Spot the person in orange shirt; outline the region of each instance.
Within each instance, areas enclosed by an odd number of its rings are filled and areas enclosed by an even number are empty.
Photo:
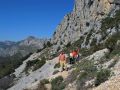
[[[61,52],[61,54],[59,56],[59,61],[61,69],[61,71],[66,70],[67,69],[66,62],[66,57],[64,53],[65,52]]]

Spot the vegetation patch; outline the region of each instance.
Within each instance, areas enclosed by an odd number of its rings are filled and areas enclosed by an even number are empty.
[[[94,66],[94,61],[84,60],[82,60],[76,67],[76,69],[80,70],[78,71],[83,71],[92,72],[97,70],[95,64]]]
[[[3,77],[8,75],[14,72],[14,70],[20,66],[23,62],[25,60],[29,57],[31,57],[29,56],[33,53],[30,53],[27,55],[23,57],[20,53],[16,53],[15,55],[6,57],[0,57],[0,79],[3,78]]]
[[[53,73],[53,75],[57,74],[59,71],[60,70],[55,70]]]
[[[120,32],[117,32],[117,33],[111,36],[106,40],[105,45],[105,46],[111,50],[111,51],[115,49],[117,41],[120,40]]]
[[[97,86],[106,81],[106,79],[107,81],[110,76],[111,71],[107,69],[102,69],[98,72],[97,73],[95,82],[95,86]]]
[[[33,70],[34,71],[42,67],[46,62],[45,60],[39,60],[39,62],[34,65]]]
[[[118,61],[119,60],[119,56],[115,56],[113,59],[115,60],[107,67],[109,68],[114,67]]]
[[[80,90],[87,90],[87,87],[85,87],[85,83],[88,79],[89,81],[88,77],[88,73],[86,72],[81,72],[81,73],[78,78],[77,83],[77,89]]]
[[[93,38],[91,43],[90,46],[95,46],[97,42],[97,39],[95,38]]]
[[[111,17],[109,16],[104,19],[103,19],[101,23],[102,23],[101,28],[102,31],[101,32],[102,36],[103,34],[103,38],[104,40],[107,35],[106,30],[110,28],[111,30],[114,26],[117,30],[118,29],[120,22],[120,10],[118,10],[117,12],[116,10],[116,15],[113,17]]]
[[[93,79],[96,77],[97,69],[97,67],[95,66],[93,61],[83,60],[82,61],[78,63],[75,67],[76,69],[73,71],[72,72],[68,77],[66,81],[67,86],[69,83],[73,83],[76,79],[77,80],[76,85],[77,83],[77,90],[87,90],[85,89],[89,87],[85,87],[85,82]]]
[[[71,50],[75,50],[77,48],[81,47],[82,42],[83,44],[84,38],[85,37],[81,36],[80,39],[79,39],[73,43],[68,43],[63,50],[65,53],[69,53]]]
[[[45,84],[46,84],[50,83],[48,79],[44,79],[40,81],[40,83]]]
[[[93,61],[83,61],[80,63],[79,64],[77,67],[77,70],[78,68],[81,72],[79,75],[78,79],[77,80],[77,89],[80,90],[81,90],[85,89],[90,88],[85,86],[85,82],[91,80],[95,78],[97,71],[97,70],[96,66],[95,66]],[[92,86],[91,85],[91,87],[92,87]]]
[[[85,45],[88,45],[91,35],[92,36],[94,29],[91,29],[89,33],[87,35]]]
[[[43,58],[43,60],[35,59],[37,60],[28,61],[26,64],[26,66],[25,71],[27,75],[29,70],[30,70],[34,71],[42,67],[46,62]]]
[[[79,74],[81,72],[76,69],[72,71],[65,81],[65,82],[68,86],[69,83],[73,83],[77,78],[77,77]]]
[[[117,48],[113,50],[107,57],[108,59],[112,59],[112,58],[120,56],[120,48]],[[115,58],[115,60],[116,60],[116,59]]]
[[[57,77],[51,81],[52,89],[53,90],[63,90],[64,89],[66,85],[65,86],[64,80],[62,76],[59,76]]]
[[[35,89],[33,90],[47,90],[44,83],[41,82],[37,85],[39,86]]]
[[[56,63],[58,64],[55,64],[54,68],[60,68],[60,63]]]
[[[46,89],[45,84],[49,84],[50,83],[48,79],[45,79],[41,80],[36,88],[36,89],[33,90],[47,90],[47,87]],[[26,90],[32,90],[30,89],[23,89]]]

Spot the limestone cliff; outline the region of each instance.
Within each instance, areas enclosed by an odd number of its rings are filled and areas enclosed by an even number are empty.
[[[60,45],[62,44],[67,45],[68,42],[72,43],[77,40],[80,39],[81,39],[82,36],[84,40],[83,41],[81,44],[81,47],[90,47],[90,43],[94,40],[96,39],[96,43],[98,43],[102,41],[103,40],[101,40],[104,36],[99,33],[101,30],[101,20],[109,15],[110,16],[112,17],[115,13],[116,10],[119,10],[120,6],[120,1],[118,0],[75,0],[75,3],[73,11],[65,16],[61,23],[58,25],[56,31],[55,30],[52,40],[51,38],[51,42],[55,44]],[[89,40],[87,40],[87,36],[91,33],[90,37],[89,35]]]

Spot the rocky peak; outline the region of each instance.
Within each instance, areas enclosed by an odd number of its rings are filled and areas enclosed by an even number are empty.
[[[41,48],[43,47],[43,44],[47,42],[47,39],[39,39],[35,37],[31,36],[30,36],[25,39],[21,41],[20,41],[19,45],[21,46],[25,45],[23,46],[30,46],[34,45]]]
[[[32,40],[37,38],[33,36],[32,36],[30,36],[25,39],[27,40]]]

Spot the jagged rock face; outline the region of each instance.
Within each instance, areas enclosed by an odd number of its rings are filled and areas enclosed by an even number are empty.
[[[101,38],[102,37],[100,33],[98,33],[100,30],[101,24],[101,20],[109,15],[116,13],[114,12],[120,8],[119,3],[120,5],[120,1],[118,0],[75,0],[75,3],[73,11],[65,16],[62,22],[58,26],[56,32],[54,34],[52,40],[51,38],[51,42],[56,44],[58,45],[65,44],[65,46],[68,42],[72,42],[71,43],[81,38],[82,37],[84,37],[83,44],[82,42],[81,47],[90,47],[90,44],[95,37],[97,41],[96,41],[98,44]],[[92,29],[92,37],[90,37],[89,44],[85,44],[87,36],[90,32]]]

